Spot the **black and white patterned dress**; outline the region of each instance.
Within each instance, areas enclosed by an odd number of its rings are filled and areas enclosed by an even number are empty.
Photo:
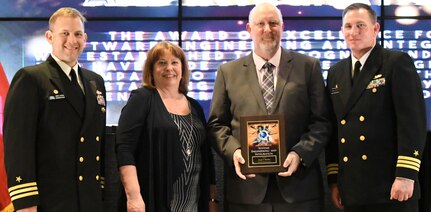
[[[177,179],[174,179],[173,192],[173,197],[170,206],[172,212],[198,212],[199,190],[199,176],[201,169],[201,146],[205,138],[205,129],[202,123],[198,118],[191,115],[180,115],[169,113],[179,130],[181,147],[181,151],[173,151],[176,153],[181,154],[182,161],[174,161],[174,167],[185,167]]]

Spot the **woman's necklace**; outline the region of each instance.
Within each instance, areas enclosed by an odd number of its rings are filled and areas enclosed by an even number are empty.
[[[188,102],[188,106],[190,111],[190,127],[189,138],[190,139],[186,140],[186,152],[187,156],[190,156],[192,152],[191,149],[192,136],[193,130],[193,117],[192,110],[190,106],[190,102]]]
[[[190,103],[188,100],[188,105],[190,112],[190,129],[188,137],[188,139],[186,138],[185,137],[184,141],[186,145],[185,154],[186,152],[187,157],[190,157],[191,153],[192,155],[191,144],[192,140],[193,126],[193,115]],[[177,122],[175,118],[173,119],[179,131],[181,130],[179,123]],[[184,130],[186,130],[185,127],[184,128]],[[187,125],[183,125],[185,126]]]

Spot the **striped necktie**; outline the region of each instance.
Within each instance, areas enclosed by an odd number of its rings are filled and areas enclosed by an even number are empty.
[[[268,62],[267,61],[263,67],[264,71],[264,72],[262,84],[262,91],[266,107],[268,113],[269,115],[272,111],[273,104],[274,98],[274,83],[273,68],[276,67],[272,64]]]

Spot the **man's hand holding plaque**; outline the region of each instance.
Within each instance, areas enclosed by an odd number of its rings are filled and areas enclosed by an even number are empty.
[[[255,174],[251,174],[245,175],[241,172],[241,164],[242,166],[245,162],[245,161],[241,154],[241,150],[239,149],[238,149],[234,152],[233,157],[233,161],[235,169],[236,174],[242,179],[245,180],[248,178],[252,178],[255,177]]]
[[[287,155],[287,156],[283,164],[283,167],[287,169],[286,170],[285,172],[279,172],[278,175],[284,177],[288,177],[295,173],[301,161],[300,157],[296,152],[292,151]],[[238,149],[234,152],[233,157],[233,161],[235,169],[236,174],[242,179],[245,180],[248,178],[253,178],[257,175],[253,174],[249,174],[245,175],[241,172],[241,165],[245,165],[245,161],[241,154],[241,151],[242,150]]]
[[[295,152],[293,151],[291,151],[287,156],[286,160],[284,162],[283,167],[288,169],[287,170],[286,172],[279,172],[278,174],[279,176],[288,177],[292,175],[297,170],[301,160],[300,156]]]

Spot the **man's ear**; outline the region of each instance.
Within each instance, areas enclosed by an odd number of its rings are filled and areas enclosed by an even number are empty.
[[[47,41],[51,44],[52,44],[52,38],[53,36],[51,31],[49,30],[48,29],[45,33],[45,37]]]
[[[380,29],[380,25],[377,21],[376,24],[374,26],[374,31],[376,34],[377,37],[377,33],[378,33]]]

